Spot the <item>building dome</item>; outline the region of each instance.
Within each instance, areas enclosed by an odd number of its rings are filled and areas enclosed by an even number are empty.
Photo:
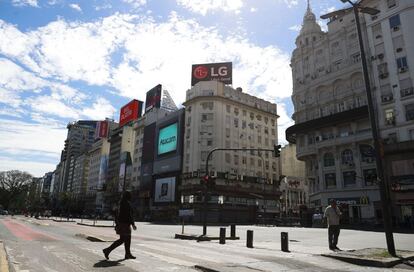
[[[322,32],[320,25],[316,22],[316,18],[315,14],[311,11],[309,0],[308,1],[308,3],[306,12],[304,16],[303,21],[302,27],[300,33],[300,35],[304,35],[306,34],[318,32]]]

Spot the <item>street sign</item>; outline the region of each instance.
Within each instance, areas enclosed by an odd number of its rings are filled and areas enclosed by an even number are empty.
[[[179,212],[179,217],[189,217],[194,216],[194,209],[180,209]]]

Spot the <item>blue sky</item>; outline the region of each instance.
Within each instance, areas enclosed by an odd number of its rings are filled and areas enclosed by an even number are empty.
[[[278,103],[279,121],[279,142],[285,142],[284,130],[292,124],[291,116],[293,109],[290,97],[292,90],[290,58],[306,7],[306,0],[72,0],[14,0],[8,1],[0,0],[0,171],[14,169],[25,170],[38,177],[54,169],[59,160],[66,135],[66,123],[79,119],[102,119],[109,117],[118,120],[119,108],[133,98],[145,101],[145,93],[155,85],[160,84],[169,91],[178,106],[184,101],[186,91],[190,86],[190,65],[196,63],[233,61],[233,87],[242,87],[245,92]],[[317,17],[331,10],[342,6],[339,0],[313,0],[310,5]]]

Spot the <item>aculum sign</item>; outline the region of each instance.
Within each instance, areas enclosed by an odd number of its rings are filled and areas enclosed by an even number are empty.
[[[201,64],[197,64],[192,66],[192,78],[191,85],[193,86],[197,83],[201,81],[209,81],[214,80],[222,82],[226,84],[232,84],[232,62],[227,62],[225,63],[221,63]]]

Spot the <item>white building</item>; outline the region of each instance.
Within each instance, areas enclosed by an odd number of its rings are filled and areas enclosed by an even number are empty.
[[[328,31],[324,33],[316,22],[316,18],[308,5],[300,33],[296,40],[296,48],[293,52],[291,62],[293,78],[293,92],[292,99],[295,110],[293,117],[295,125],[287,129],[286,133],[288,142],[296,142],[298,159],[304,161],[306,165],[306,175],[308,179],[310,206],[316,209],[320,209],[327,206],[330,199],[334,198],[343,205],[344,223],[366,221],[374,222],[381,209],[380,199],[378,189],[374,181],[376,177],[376,171],[375,162],[372,150],[372,137],[368,115],[360,55],[354,16],[351,9],[328,22]],[[368,44],[365,21],[361,15],[361,21],[364,40]]]
[[[384,142],[386,172],[392,189],[392,201],[394,208],[394,214],[400,226],[404,226],[406,218],[414,215],[414,91],[413,87],[414,77],[414,1],[410,0],[372,0],[365,1],[365,5],[378,9],[380,13],[374,16],[365,15],[368,31],[369,47],[371,54],[369,59],[372,65],[372,82],[377,106],[378,120],[381,136]]]
[[[181,190],[182,203],[196,208],[202,197],[197,192],[200,183],[200,179],[205,173],[206,161],[209,151],[215,148],[251,148],[273,150],[278,141],[277,136],[277,116],[276,104],[268,102],[243,92],[241,88],[234,89],[218,81],[204,81],[197,84],[187,91],[184,104],[186,108],[185,117],[183,176]],[[276,186],[280,173],[278,159],[273,157],[272,152],[218,151],[213,154],[209,161],[209,171],[216,180],[215,193],[210,202],[220,206],[220,211],[209,219],[218,221],[229,220],[247,221],[254,220],[255,213],[265,209],[269,212],[278,212],[277,202],[280,194]]]

